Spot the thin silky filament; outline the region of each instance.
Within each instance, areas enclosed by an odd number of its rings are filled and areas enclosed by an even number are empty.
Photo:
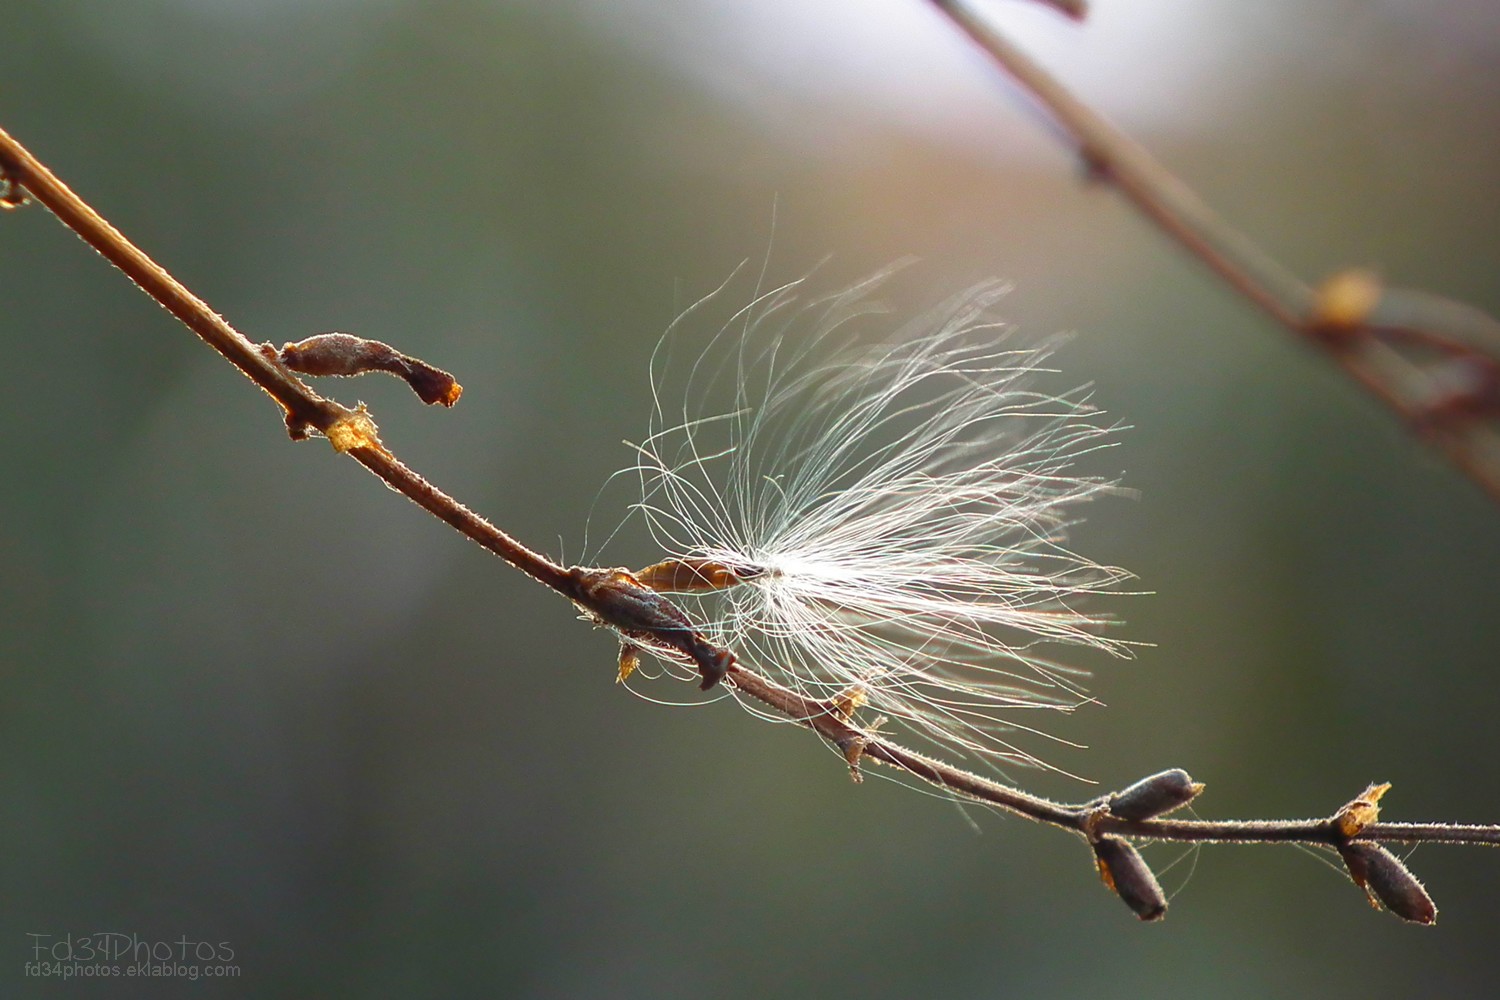
[[[1096,594],[1115,592],[1130,574],[1071,551],[1066,537],[1079,505],[1115,488],[1114,479],[1079,474],[1079,460],[1115,442],[1084,390],[1055,394],[1037,389],[1051,347],[1014,345],[992,309],[1006,288],[993,282],[970,289],[904,329],[882,331],[869,296],[881,276],[802,306],[799,281],[756,297],[728,321],[690,369],[682,406],[668,405],[662,356],[678,346],[669,340],[653,361],[653,410],[648,434],[639,446],[640,511],[657,545],[678,563],[725,569],[734,585],[690,586],[678,598],[710,642],[731,650],[748,665],[811,698],[830,699],[852,689],[871,718],[882,716],[930,751],[975,762],[1042,762],[1011,742],[1016,733],[1037,731],[1017,721],[1017,709],[1068,709],[1086,701],[1081,671],[1054,661],[1043,650],[1062,642],[1128,656],[1129,646],[1103,633],[1110,620],[1086,606]]]

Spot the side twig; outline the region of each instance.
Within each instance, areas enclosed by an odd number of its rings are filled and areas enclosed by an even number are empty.
[[[1335,274],[1316,287],[1309,286],[1216,213],[1144,149],[1076,97],[961,0],[929,0],[973,40],[1036,101],[1077,148],[1091,175],[1113,185],[1153,223],[1214,271],[1237,292],[1305,342],[1321,350],[1373,396],[1400,417],[1495,501],[1500,503],[1500,441],[1495,424],[1500,414],[1500,322],[1471,306],[1426,293],[1386,289],[1369,273],[1351,270]]]
[[[956,795],[1075,833],[1089,843],[1102,878],[1144,920],[1162,917],[1167,904],[1154,877],[1126,838],[1197,843],[1297,843],[1335,848],[1344,858],[1353,878],[1377,901],[1408,920],[1430,924],[1436,912],[1420,885],[1379,842],[1500,845],[1500,826],[1380,823],[1375,802],[1384,788],[1373,788],[1326,819],[1292,821],[1183,821],[1158,818],[1193,799],[1202,788],[1180,771],[1162,772],[1122,791],[1082,804],[1058,803],[973,774],[913,752],[855,724],[849,703],[811,700],[764,677],[703,638],[686,615],[651,586],[680,587],[690,567],[659,565],[636,576],[625,570],[562,565],[530,549],[416,474],[380,443],[369,414],[320,397],[288,368],[275,349],[253,344],[108,223],[7,133],[0,129],[0,204],[15,208],[29,193],[278,402],[295,440],[314,429],[396,491],[534,579],[561,594],[622,638],[621,673],[638,645],[697,667],[707,688],[720,681],[810,729],[841,750],[856,776],[862,762],[871,761],[895,768]],[[341,340],[316,343],[308,350],[365,351],[362,346]],[[361,361],[344,366],[343,374],[389,366]]]

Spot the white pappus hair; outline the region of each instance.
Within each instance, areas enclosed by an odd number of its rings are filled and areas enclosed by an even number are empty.
[[[726,322],[689,371],[681,410],[662,399],[676,332],[725,289],[703,299],[675,322],[652,359],[654,405],[649,434],[639,446],[640,510],[656,543],[673,559],[706,560],[727,567],[740,579],[733,587],[677,597],[710,640],[733,651],[746,665],[807,696],[864,705],[863,724],[883,716],[926,752],[977,763],[1042,763],[1013,744],[1017,709],[1069,709],[1088,699],[1079,685],[1083,671],[1056,663],[1042,651],[1048,643],[1085,645],[1128,656],[1128,646],[1100,633],[1107,620],[1076,605],[1078,599],[1115,589],[1129,574],[1070,552],[1064,539],[1079,504],[1115,487],[1113,481],[1074,473],[1078,458],[1114,443],[1082,388],[1059,396],[1032,388],[1052,346],[1017,346],[991,312],[1006,287],[988,282],[957,295],[915,323],[881,336],[870,294],[889,271],[834,294],[803,302],[803,279],[756,296]]]

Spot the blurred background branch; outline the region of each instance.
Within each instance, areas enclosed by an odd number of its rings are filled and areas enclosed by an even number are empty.
[[[1351,377],[1418,432],[1495,501],[1500,503],[1500,439],[1495,430],[1500,411],[1500,324],[1477,308],[1423,292],[1387,291],[1374,275],[1360,270],[1334,273],[1317,289],[1306,284],[1219,215],[1149,153],[1072,94],[963,0],[931,0],[1026,90],[1075,144],[1091,177],[1113,185],[1147,217],[1240,293],[1308,344],[1320,348]],[[1438,365],[1406,350],[1413,341],[1439,354]]]

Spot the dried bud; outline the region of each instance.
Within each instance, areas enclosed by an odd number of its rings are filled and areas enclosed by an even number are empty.
[[[1361,841],[1338,845],[1338,849],[1354,882],[1365,890],[1372,906],[1379,907],[1382,903],[1386,909],[1405,920],[1426,925],[1435,923],[1437,912],[1434,902],[1420,882],[1395,855],[1379,844]]]
[[[622,642],[619,649],[617,683],[624,683],[638,667],[640,662],[640,648],[630,643]]]
[[[599,623],[613,628],[625,642],[665,654],[675,660],[696,664],[702,677],[701,690],[707,690],[719,682],[735,664],[733,653],[706,640],[679,608],[664,597],[643,585],[628,570],[573,567],[570,571],[575,589],[574,601]]]
[[[317,376],[355,376],[371,371],[383,371],[404,379],[425,403],[452,406],[461,396],[462,388],[450,374],[399,352],[384,343],[339,332],[331,332],[313,336],[298,342],[284,344],[275,357],[291,371]]]
[[[1147,777],[1108,797],[1106,803],[1111,815],[1127,820],[1146,820],[1169,813],[1191,802],[1204,788],[1203,783],[1195,783],[1183,769],[1171,769]]]
[[[1163,918],[1167,908],[1167,899],[1154,874],[1134,846],[1124,840],[1106,836],[1092,842],[1098,869],[1103,882],[1119,895],[1141,921],[1155,921]]]
[[[868,703],[868,688],[862,684],[855,684],[833,696],[828,703],[829,709],[844,722],[851,722],[857,712]]]
[[[848,765],[852,781],[857,784],[863,781],[860,765],[862,759],[869,744],[869,739],[861,735],[855,735],[838,741],[838,745]]]
[[[1390,788],[1390,783],[1375,784],[1371,783],[1359,796],[1347,803],[1335,814],[1334,823],[1340,834],[1346,838],[1353,838],[1379,819],[1379,801]]]
[[[325,436],[336,451],[342,454],[357,448],[381,449],[376,424],[363,404],[359,404],[354,410],[347,411],[323,432]]]

